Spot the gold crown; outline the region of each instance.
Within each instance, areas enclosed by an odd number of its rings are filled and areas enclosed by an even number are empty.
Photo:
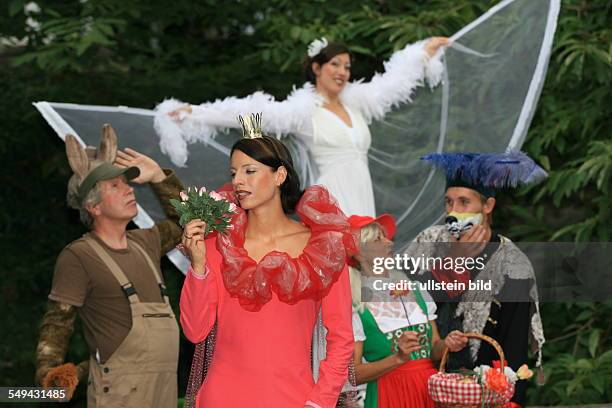
[[[262,113],[252,114],[245,116],[238,115],[238,119],[242,126],[243,134],[243,138],[254,139],[263,137],[261,126],[262,120]]]

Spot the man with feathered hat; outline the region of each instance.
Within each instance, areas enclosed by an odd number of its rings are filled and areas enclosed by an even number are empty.
[[[179,195],[182,185],[172,172],[163,170],[150,158],[132,150],[117,151],[117,138],[110,125],[104,125],[100,148],[84,148],[76,138],[66,135],[66,150],[70,166],[74,173],[69,182],[67,199],[70,207],[79,210],[81,220],[90,232],[66,246],[57,259],[48,306],[41,326],[36,354],[36,382],[46,387],[66,387],[69,400],[78,383],[87,379],[88,407],[117,407],[121,406],[176,407],[179,330],[169,302],[160,268],[160,258],[179,242],[182,231],[176,222],[178,218],[168,200]],[[153,228],[127,230],[128,223],[136,216],[138,209],[133,189],[129,182],[149,183],[160,200],[169,219],[159,222]],[[89,361],[77,365],[64,362],[77,313],[81,319],[90,357]]]
[[[444,199],[446,211],[446,225],[435,225],[420,233],[406,251],[407,256],[436,258],[444,261],[419,270],[413,277],[417,280],[443,289],[429,291],[438,304],[438,325],[442,338],[454,330],[483,333],[497,340],[505,353],[508,365],[515,370],[527,362],[529,346],[537,355],[536,367],[541,365],[541,353],[544,337],[539,310],[537,290],[533,268],[527,256],[513,243],[494,229],[493,222],[497,191],[538,182],[548,174],[523,153],[514,151],[502,154],[450,153],[428,154],[423,159],[442,169],[446,177],[446,189]],[[458,353],[452,353],[447,365],[448,369],[469,368],[485,364],[489,365],[500,358],[493,347],[476,339],[470,339],[469,347]],[[523,405],[525,401],[526,387],[525,381],[518,381],[513,402]],[[470,268],[457,267],[459,259],[474,259]],[[469,282],[482,284],[470,287]]]

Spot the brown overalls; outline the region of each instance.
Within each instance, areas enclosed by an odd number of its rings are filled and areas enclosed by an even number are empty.
[[[119,283],[128,297],[132,316],[132,326],[128,334],[118,348],[103,365],[91,356],[90,363],[88,390],[88,407],[114,408],[125,407],[168,408],[177,406],[177,370],[179,346],[179,329],[167,296],[163,292],[164,287],[157,269],[151,259],[141,246],[132,240],[127,244],[136,249],[144,256],[160,287],[164,301],[160,303],[141,303],[134,288],[116,263],[100,245],[93,238],[86,238],[87,242],[107,266]]]

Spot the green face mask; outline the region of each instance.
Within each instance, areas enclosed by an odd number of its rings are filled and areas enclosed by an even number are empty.
[[[468,213],[450,212],[447,216],[445,220],[446,226],[451,235],[457,239],[464,233],[471,228],[476,225],[480,224],[482,220],[482,213]]]

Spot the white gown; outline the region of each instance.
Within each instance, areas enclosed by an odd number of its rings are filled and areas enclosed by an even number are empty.
[[[239,127],[237,116],[262,112],[264,133],[280,136],[291,134],[298,138],[309,151],[314,163],[318,177],[311,181],[325,186],[338,201],[341,209],[348,215],[361,215],[376,216],[375,203],[367,156],[371,141],[368,123],[375,119],[380,119],[395,106],[409,101],[416,87],[424,85],[426,78],[431,87],[439,83],[442,72],[441,52],[429,59],[424,49],[424,40],[394,53],[385,64],[385,73],[376,73],[370,82],[349,82],[339,96],[351,119],[352,127],[348,126],[336,115],[323,107],[324,101],[310,82],[295,90],[284,101],[277,101],[270,95],[258,92],[243,98],[232,97],[192,106],[192,114],[184,114],[177,120],[170,119],[168,113],[186,104],[174,99],[167,100],[156,107],[155,128],[160,138],[160,145],[163,152],[169,155],[177,166],[184,166],[188,156],[187,144],[199,141],[207,142],[225,129]]]
[[[335,114],[323,107],[318,107],[314,110],[312,119],[313,127],[313,137],[303,139],[309,149],[319,173],[315,183],[324,185],[338,201],[341,209],[348,215],[361,215],[376,216],[372,184],[368,164],[367,154],[371,143],[371,138],[368,126],[363,117],[357,112],[353,112],[350,108],[346,108],[351,120],[351,128]]]

